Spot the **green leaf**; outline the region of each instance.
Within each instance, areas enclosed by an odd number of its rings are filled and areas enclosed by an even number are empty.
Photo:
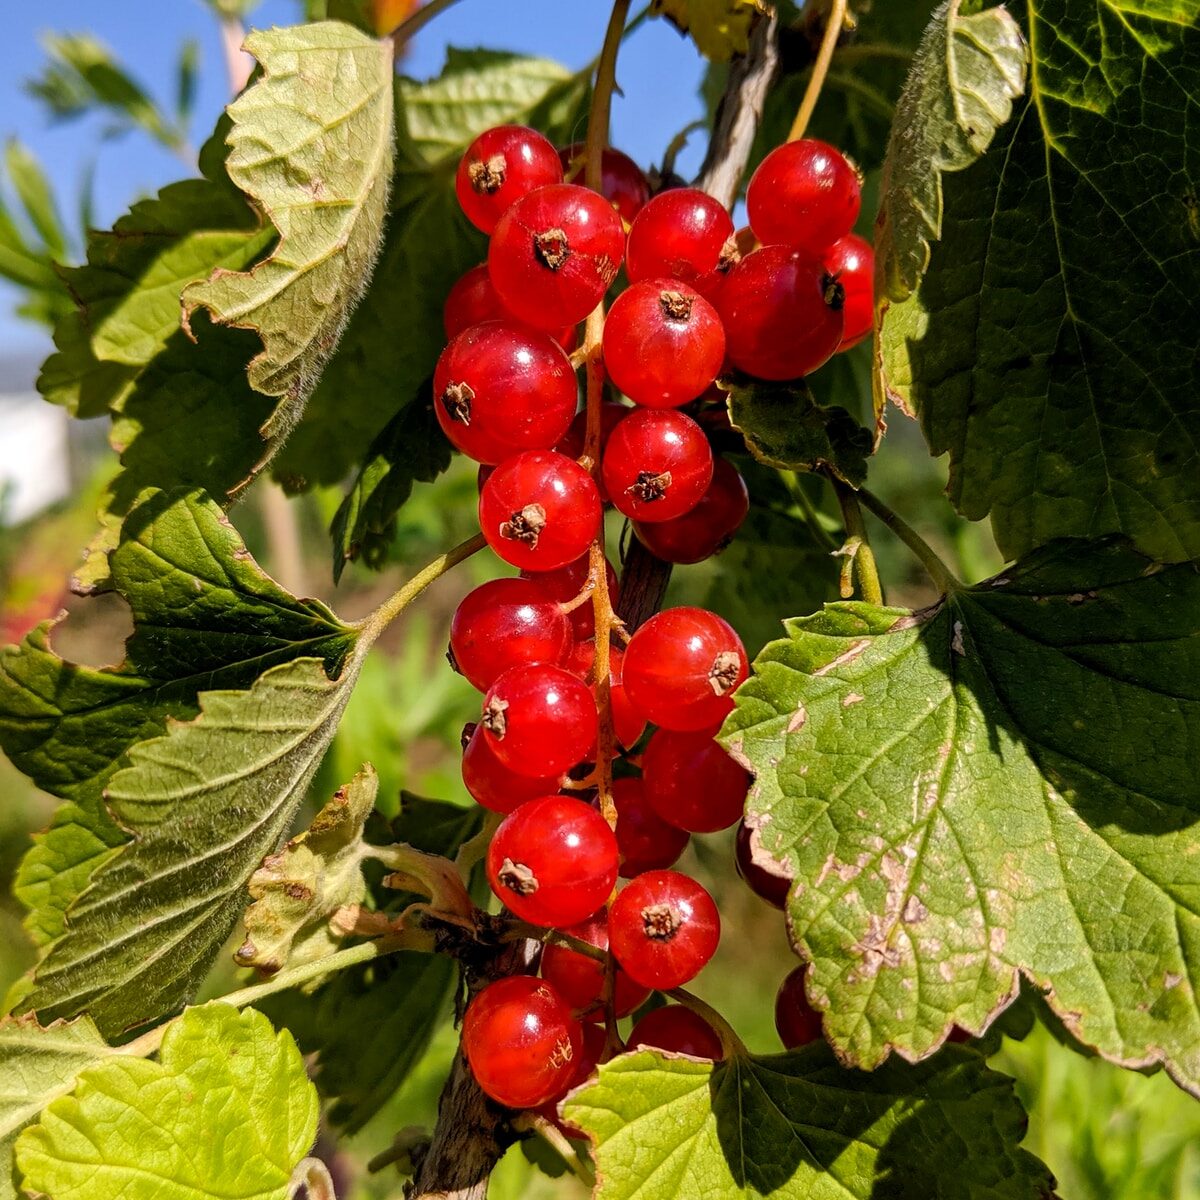
[[[322,659],[331,678],[341,672],[358,636],[320,602],[296,600],[262,573],[216,505],[196,494],[148,494],[130,513],[111,561],[115,589],[130,605],[135,627],[122,666],[100,670],[63,661],[50,646],[51,623],[40,626],[19,646],[0,651],[0,749],[41,788],[67,800],[24,859],[16,885],[17,894],[31,910],[28,926],[39,942],[49,941],[63,932],[63,914],[96,868],[126,837],[107,811],[102,797],[114,774],[127,765],[131,746],[165,732],[171,720],[187,720],[198,712],[197,694],[204,689],[247,687],[266,669],[301,657]]]
[[[765,856],[798,881],[789,899],[789,929],[800,954],[811,963],[809,997],[825,1014],[825,1031],[846,1063],[872,1067],[892,1051],[917,1059],[937,1049],[954,1025],[977,1034],[1016,996],[1021,973],[1043,991],[1074,1037],[1116,1063],[1138,1067],[1163,1063],[1182,1085],[1200,1094],[1200,870],[1194,850],[1198,803],[1194,754],[1200,732],[1200,576],[1191,566],[1160,569],[1115,540],[1102,543],[1062,543],[1035,554],[1001,578],[950,594],[922,613],[844,602],[789,625],[789,637],[765,648],[722,734],[722,742],[757,773],[746,807]]]
[[[50,185],[37,159],[16,138],[10,138],[6,144],[5,165],[10,179],[30,223],[40,236],[47,254],[53,258],[60,258],[66,251],[66,242]]]
[[[888,1065],[869,1075],[837,1067],[825,1046],[815,1045],[794,1054],[738,1058],[716,1064],[644,1051],[620,1056],[600,1066],[598,1080],[572,1093],[563,1107],[566,1117],[593,1137],[599,1182],[595,1200],[628,1200],[649,1195],[656,1200],[769,1196],[776,1200],[876,1200],[881,1197],[909,1200],[951,1195],[968,1200],[1048,1200],[1054,1183],[1046,1168],[1018,1146],[1027,1124],[1009,1079],[988,1070],[978,1055],[958,1048],[920,1066]]]
[[[336,21],[251,33],[245,45],[263,67],[261,76],[227,109],[233,123],[226,166],[231,179],[261,206],[281,236],[278,246],[267,258],[247,272],[220,272],[184,291],[185,320],[200,305],[208,308],[217,322],[257,330],[264,348],[249,366],[249,381],[257,391],[283,399],[264,431],[272,441],[282,437],[294,426],[353,309],[368,284],[382,235],[393,157],[392,46]]]
[[[266,1018],[251,1009],[240,1013],[228,1005],[213,1004],[190,1010],[165,1033],[158,1063],[124,1056],[113,1058],[82,1073],[74,1095],[55,1100],[37,1125],[20,1136],[16,1155],[26,1188],[56,1200],[82,1200],[103,1195],[133,1200],[191,1200],[196,1197],[220,1197],[224,1200],[288,1200],[293,1174],[317,1136],[318,1102],[295,1043],[287,1031],[275,1034]]]
[[[288,964],[299,965],[333,954],[343,939],[330,925],[330,918],[343,906],[362,903],[368,890],[362,873],[364,826],[374,807],[379,780],[368,763],[346,786],[338,790],[305,831],[289,839],[280,850],[267,856],[247,884],[254,902],[243,916],[247,937],[234,956],[238,964],[273,974]]]
[[[1031,52],[1029,95],[976,164],[943,177],[942,239],[933,245],[924,277],[911,297],[886,309],[881,332],[882,385],[890,398],[918,415],[933,454],[950,453],[950,496],[960,513],[975,520],[990,514],[1001,552],[1013,559],[1058,537],[1124,534],[1149,555],[1165,562],[1200,557],[1200,460],[1193,436],[1200,420],[1200,396],[1195,385],[1195,331],[1200,323],[1200,247],[1192,191],[1196,139],[1190,126],[1175,119],[1200,93],[1200,4],[1195,0],[1161,0],[1076,6],[1060,0],[1028,0],[1019,6]],[[934,119],[926,106],[916,119]]]
[[[683,33],[690,34],[700,52],[715,62],[727,62],[732,56],[746,52],[750,25],[755,15],[765,11],[765,5],[759,0],[651,0],[650,14],[664,16]]]

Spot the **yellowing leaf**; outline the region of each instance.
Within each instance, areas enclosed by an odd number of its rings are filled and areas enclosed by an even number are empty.
[[[750,24],[756,13],[768,11],[761,0],[652,0],[651,14],[665,16],[683,32],[691,35],[701,53],[714,61],[723,62],[747,50]]]

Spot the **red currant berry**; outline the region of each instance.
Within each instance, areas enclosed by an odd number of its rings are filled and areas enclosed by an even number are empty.
[[[822,1038],[822,1017],[809,1004],[805,990],[805,979],[808,968],[802,965],[791,971],[783,981],[777,993],[775,1005],[775,1024],[780,1039],[786,1049],[795,1049]]]
[[[662,611],[645,622],[635,633],[626,649],[623,678],[630,701],[652,722],[667,730],[694,731],[709,729],[719,724],[733,708],[732,693],[748,676],[748,662],[743,645],[733,628],[717,615],[701,608],[681,607]]]
[[[711,481],[713,469],[712,449],[697,423],[685,414],[672,410],[637,409],[624,418],[612,432],[602,460],[601,475],[604,486],[615,507],[626,516],[644,522],[668,521],[686,513],[700,501]]]
[[[645,872],[631,881],[612,903],[609,916],[610,945],[614,956],[630,977],[648,987],[665,990],[681,986],[696,976],[715,952],[721,931],[717,907],[705,889],[699,883],[675,871],[662,870]]]
[[[622,152],[609,147],[603,150],[601,164],[601,193],[627,223],[633,221],[650,196],[650,188],[646,176],[634,161]],[[584,184],[586,160],[584,143],[575,143],[560,150],[561,167],[572,183]]]
[[[643,756],[643,774],[647,803],[661,819],[689,832],[708,833],[728,828],[742,817],[751,777],[713,738],[712,728],[692,732],[678,732],[663,727],[653,734]]]
[[[535,579],[548,595],[563,604],[568,604],[577,599],[588,580],[590,569],[590,555],[584,555],[553,571],[537,572],[522,571],[522,577]],[[594,606],[587,601],[572,609],[568,616],[577,641],[582,641],[594,636]],[[619,596],[619,587],[615,571],[606,558],[606,575],[609,598],[615,608]],[[587,664],[590,670],[590,657]]]
[[[487,129],[470,144],[458,167],[455,182],[456,193],[463,211],[470,221],[485,234],[490,234],[503,214],[520,198],[535,189],[562,181],[562,167],[553,145],[537,131],[521,126],[507,125]]]
[[[567,1137],[583,1139],[588,1136],[584,1130],[563,1119],[558,1112],[558,1104],[568,1092],[584,1083],[595,1070],[606,1048],[607,1037],[603,1025],[589,1022],[582,1025],[582,1047],[574,1074],[565,1088],[548,1102],[538,1107],[537,1113],[553,1124]]]
[[[784,246],[771,245],[746,256],[730,272],[715,295],[715,303],[725,326],[728,359],[739,369],[760,379],[789,381],[817,370],[837,349],[843,337],[843,288],[823,269],[820,260]]]
[[[609,652],[610,710],[616,741],[627,750],[639,741],[646,728],[647,720],[630,702],[623,685],[623,663],[624,653],[620,647],[612,645]],[[586,683],[590,680],[595,654],[594,635],[591,639],[576,642],[564,665]],[[592,686],[594,695],[596,686],[593,681]]]
[[[842,286],[844,293],[844,331],[839,351],[848,349],[865,339],[873,331],[874,317],[874,253],[869,243],[854,234],[848,234],[826,249],[823,259],[824,268]]]
[[[496,980],[481,991],[470,1001],[463,1020],[462,1043],[471,1071],[483,1091],[497,1102],[511,1108],[525,1109],[539,1105],[561,1093],[574,1077],[583,1045],[583,1029],[552,985],[532,977],[520,975]]]
[[[814,138],[785,143],[768,154],[751,177],[746,198],[750,225],[763,245],[777,244],[802,247],[817,255],[853,228],[861,207],[861,186],[856,170],[836,149]]]
[[[784,910],[792,881],[759,865],[753,858],[754,834],[750,827],[743,821],[739,823],[735,843],[735,864],[738,873],[754,893],[777,909]]]
[[[598,305],[622,264],[625,234],[619,217],[601,196],[583,187],[561,184],[537,189],[521,199],[500,219],[490,242],[488,264],[491,279],[504,304],[519,318],[539,328],[553,330],[581,321]]]
[[[466,271],[455,283],[447,296],[443,310],[443,323],[447,340],[452,339],[470,327],[490,321],[500,320],[512,322],[515,318],[504,305],[491,282],[486,262]],[[570,326],[554,334],[554,339],[567,352],[574,348],[576,337],[575,328]]]
[[[605,973],[603,963],[560,944],[550,943],[542,950],[541,971],[544,978],[551,982],[574,1011],[583,1014],[588,1021],[604,1022],[605,1014],[601,1004]],[[616,1017],[626,1016],[640,1006],[649,997],[649,989],[635,983],[618,967],[615,973],[614,1008]],[[608,951],[607,915],[599,911],[586,921],[568,928],[564,932],[600,950]]]
[[[451,621],[449,645],[449,655],[454,666],[477,690],[486,691],[501,673],[511,667],[527,663],[563,664],[574,643],[570,625],[559,604],[533,580],[505,578],[488,582],[470,592],[460,603]]]
[[[485,868],[492,890],[516,916],[539,926],[563,928],[581,923],[602,907],[612,890],[618,876],[618,852],[615,836],[598,810],[572,797],[546,796],[521,805],[501,822],[489,846]]]
[[[606,319],[603,336],[604,363],[612,383],[635,403],[652,408],[670,408],[685,404],[702,394],[717,376],[725,356],[725,333],[715,309],[690,285],[674,280],[659,278],[633,284],[615,300]]]
[[[512,771],[497,758],[478,725],[471,723],[464,730],[464,746],[461,769],[464,785],[471,796],[482,806],[492,811],[507,814],[526,801],[554,793],[559,786],[559,777],[531,777]]]
[[[487,480],[479,497],[479,523],[489,545],[503,560],[525,571],[549,571],[562,567],[583,555],[599,532],[603,509],[594,480],[576,462],[560,454],[547,451],[528,451],[504,460]]]
[[[634,1024],[627,1041],[627,1049],[631,1051],[647,1048],[716,1061],[720,1061],[725,1055],[719,1036],[709,1023],[693,1011],[681,1005],[667,1005],[650,1011]]]
[[[613,799],[617,814],[616,836],[621,859],[620,875],[625,878],[633,878],[649,870],[660,870],[673,866],[689,842],[688,833],[665,822],[655,813],[646,800],[643,782],[640,778],[623,778],[613,781]]]
[[[716,458],[710,486],[695,507],[681,516],[669,521],[649,523],[634,522],[633,529],[640,541],[658,558],[677,564],[693,564],[711,557],[726,547],[739,529],[749,511],[749,494],[742,476],[732,465],[722,458]]]
[[[557,451],[573,459],[580,459],[585,452],[587,415],[585,410],[577,414],[565,436],[555,447]],[[599,451],[601,458],[613,430],[620,421],[631,412],[630,408],[622,404],[606,402],[601,405],[601,427]],[[610,500],[601,480],[597,480],[602,503],[609,504]]]
[[[719,272],[732,250],[734,226],[729,214],[717,200],[694,188],[677,188],[660,193],[647,202],[631,225],[626,254],[626,270],[631,283],[663,276],[689,283],[705,296],[720,278]]]
[[[594,751],[597,735],[597,714],[592,693],[577,677],[560,667],[547,664],[530,664],[510,668],[494,681],[484,699],[481,725],[490,748],[504,765],[519,773],[542,778],[557,776],[589,757]]]

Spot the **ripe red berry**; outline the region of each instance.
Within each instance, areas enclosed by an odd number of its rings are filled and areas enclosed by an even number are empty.
[[[709,833],[730,827],[742,817],[751,777],[714,739],[712,728],[691,732],[679,732],[662,727],[653,734],[642,757],[643,775],[647,803],[661,819],[689,832]]]
[[[708,558],[724,549],[733,538],[749,512],[749,494],[741,474],[726,459],[716,458],[711,483],[699,502],[688,512],[670,521],[647,523],[633,522],[633,529],[640,541],[658,558],[677,564],[693,564]]]
[[[636,632],[626,648],[623,677],[629,700],[652,722],[665,729],[683,731],[713,729],[733,709],[732,692],[748,676],[748,660],[738,634],[718,615],[696,607],[679,607],[660,612],[644,623]]]
[[[489,246],[488,268],[494,285],[504,304],[520,319],[540,328],[552,330],[583,320],[600,301],[621,266],[625,239],[620,217],[599,194],[575,185],[558,184],[533,191],[513,205],[497,224]]]
[[[482,806],[492,811],[507,814],[526,801],[554,793],[559,785],[559,777],[533,777],[514,772],[499,760],[489,745],[483,732],[477,724],[471,723],[464,730],[464,746],[461,767],[462,779],[469,794]]]
[[[583,556],[599,531],[603,511],[597,488],[591,476],[572,460],[554,451],[527,451],[503,460],[484,484],[479,501],[479,523],[489,545],[501,558],[522,570],[550,572]]]
[[[493,892],[519,918],[541,926],[562,928],[579,924],[602,907],[612,890],[618,875],[618,851],[615,837],[599,811],[579,800],[563,796],[546,796],[521,805],[501,822],[489,846],[485,868]]]
[[[784,979],[777,993],[775,1005],[775,1025],[785,1049],[795,1049],[822,1038],[822,1017],[809,1004],[805,991],[805,978],[808,967],[802,965],[791,971]]]
[[[734,225],[728,212],[717,200],[694,188],[675,188],[652,197],[640,211],[630,227],[626,255],[626,270],[631,283],[663,276],[687,282],[706,296],[719,280],[723,257],[731,252],[730,241],[734,234]]]
[[[715,903],[701,884],[673,870],[647,871],[631,881],[610,905],[609,934],[612,953],[630,977],[648,987],[665,990],[684,985],[700,971],[714,954],[720,937],[720,921]]]
[[[646,728],[647,720],[629,701],[623,682],[623,664],[624,652],[620,647],[612,645],[609,652],[610,710],[616,740],[622,747],[629,749],[639,741]],[[595,654],[594,637],[575,643],[564,665],[582,680],[588,683],[592,671]],[[590,684],[595,694],[595,681]]]
[[[467,218],[485,234],[490,234],[503,214],[520,198],[536,188],[562,182],[562,167],[553,145],[541,134],[522,126],[506,125],[487,129],[471,143],[458,166],[455,182],[457,198]]]
[[[690,841],[688,833],[664,821],[655,813],[646,800],[643,782],[640,778],[625,777],[613,781],[613,799],[617,814],[616,836],[621,860],[620,875],[625,878],[633,878],[649,870],[660,870],[673,866]]]
[[[462,1043],[472,1073],[484,1092],[499,1103],[518,1110],[537,1106],[560,1094],[576,1074],[583,1041],[583,1029],[552,985],[532,977],[519,975],[496,980],[477,994],[468,1005],[463,1022]]]
[[[603,150],[601,164],[601,193],[627,223],[633,221],[650,196],[649,184],[645,175],[635,162],[621,151],[608,147]],[[574,143],[560,150],[560,160],[563,171],[571,183],[583,184],[585,175],[585,143]]]
[[[791,380],[810,373],[827,361],[841,343],[844,328],[842,287],[810,253],[773,244],[746,256],[729,272],[717,292],[714,301],[725,327],[728,358],[736,367],[750,375],[767,380]]]
[[[449,655],[454,666],[480,691],[486,691],[501,673],[511,667],[527,663],[564,664],[573,644],[570,624],[560,605],[532,579],[504,578],[488,582],[476,588],[461,601],[450,623]]]
[[[583,1139],[588,1136],[583,1129],[563,1119],[558,1112],[558,1105],[568,1092],[584,1083],[595,1070],[605,1050],[607,1039],[604,1026],[588,1022],[583,1024],[582,1049],[578,1057],[576,1069],[569,1083],[555,1096],[536,1110],[541,1116],[552,1123],[567,1137]]]
[[[516,319],[504,305],[491,282],[486,262],[466,271],[455,283],[448,294],[443,306],[443,324],[447,340],[452,339],[470,327],[490,321],[501,320],[511,322]],[[567,353],[573,348],[576,338],[574,325],[554,333],[554,339]]]
[[[606,1016],[601,1004],[605,972],[603,963],[560,944],[548,943],[543,951],[541,962],[542,976],[553,984],[572,1009],[590,1021],[603,1022]],[[632,981],[618,966],[615,973],[614,1008],[616,1017],[626,1016],[640,1006],[649,997],[649,989]],[[608,950],[607,915],[601,911],[587,920],[562,931],[601,950]]]
[[[587,414],[585,410],[577,414],[563,439],[555,446],[556,450],[573,459],[579,459],[585,451]],[[601,407],[601,426],[599,451],[601,458],[613,430],[620,421],[632,411],[627,405],[610,402],[604,402]],[[609,504],[610,500],[602,480],[598,478],[597,482],[603,504]]]
[[[777,244],[801,247],[816,255],[853,228],[861,207],[861,186],[856,170],[834,147],[815,139],[802,139],[781,145],[766,156],[753,175],[747,189],[747,210],[751,227],[764,246]]]
[[[590,555],[584,555],[552,571],[538,572],[522,571],[522,577],[535,579],[545,592],[560,603],[568,604],[577,598],[588,580],[590,569]],[[594,606],[587,601],[570,611],[568,615],[577,642],[594,636]],[[606,559],[606,575],[609,598],[615,608],[619,596],[619,586],[616,574],[610,562]]]
[[[670,408],[685,404],[702,394],[717,376],[725,357],[725,334],[716,310],[692,286],[673,279],[657,278],[633,284],[614,301],[605,323],[603,337],[604,364],[612,383],[635,403],[652,408]]]
[[[688,1055],[697,1058],[719,1061],[724,1057],[724,1050],[719,1036],[710,1024],[695,1012],[681,1005],[667,1005],[652,1010],[635,1023],[627,1040],[627,1050],[632,1051],[647,1048]]]
[[[735,842],[735,863],[738,874],[755,894],[780,910],[784,909],[792,881],[761,866],[753,860],[753,832],[743,820],[738,826]]]
[[[872,332],[874,321],[874,253],[869,243],[854,234],[847,234],[827,249],[823,257],[824,269],[839,282],[844,292],[844,331],[839,351],[846,350],[859,343]]]
[[[614,428],[603,456],[601,471],[603,484],[614,506],[626,516],[644,522],[666,521],[685,514],[700,501],[711,481],[713,469],[712,449],[697,423],[680,411],[645,409],[634,410]]]

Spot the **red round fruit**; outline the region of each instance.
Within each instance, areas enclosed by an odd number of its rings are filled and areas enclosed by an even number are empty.
[[[610,708],[615,738],[622,747],[629,749],[638,742],[646,728],[647,720],[630,702],[623,684],[623,665],[624,651],[618,646],[610,644],[609,659],[610,697]],[[575,643],[564,665],[585,682],[589,682],[595,655],[595,643],[593,638]],[[593,695],[596,686],[592,681]]]
[[[558,1104],[568,1092],[584,1083],[597,1067],[606,1048],[607,1038],[604,1026],[587,1021],[582,1028],[582,1049],[578,1057],[576,1069],[570,1081],[559,1093],[537,1109],[538,1113],[553,1124],[566,1136],[581,1139],[588,1137],[584,1130],[564,1120],[558,1112]]]
[[[734,225],[728,212],[717,200],[694,188],[675,188],[652,197],[640,211],[630,227],[626,255],[626,270],[631,283],[663,276],[687,282],[706,296],[719,279],[724,256],[729,253],[728,243],[734,234]]]
[[[826,270],[842,286],[844,293],[844,332],[838,351],[846,350],[859,343],[872,332],[874,321],[874,253],[869,243],[854,234],[847,234],[827,249],[823,257],[823,264]]]
[[[542,953],[541,972],[543,977],[552,983],[572,1009],[590,1021],[603,1022],[606,1016],[601,1004],[605,973],[604,964],[568,947],[552,942],[546,945]],[[618,966],[615,973],[614,1010],[617,1017],[626,1016],[644,1003],[649,995],[649,989],[633,982]],[[608,948],[607,915],[599,911],[586,921],[562,931],[605,952]]]
[[[728,358],[739,370],[765,380],[791,380],[816,370],[838,349],[844,332],[843,289],[825,270],[819,259],[805,252],[773,244],[746,256],[728,274],[713,299],[725,327]]]
[[[501,301],[520,319],[540,328],[554,330],[582,321],[601,300],[622,264],[625,236],[620,218],[600,195],[577,185],[559,184],[534,190],[511,207],[497,225],[489,246],[488,270]]]
[[[512,1108],[525,1109],[539,1105],[564,1091],[576,1073],[583,1044],[583,1031],[566,1004],[549,983],[527,976],[518,975],[496,980],[473,997],[463,1018],[462,1046],[474,1077],[484,1092],[499,1103]]]
[[[644,409],[634,410],[613,429],[602,460],[601,477],[612,503],[624,515],[643,522],[657,522],[681,516],[700,502],[712,479],[713,463],[712,449],[697,423],[680,411]]]
[[[712,730],[733,709],[732,693],[748,676],[748,661],[740,639],[730,625],[717,615],[701,608],[683,607],[662,611],[645,622],[635,633],[626,649],[623,678],[630,701],[652,722],[668,730],[687,731]]]
[[[586,436],[587,414],[585,410],[576,415],[567,433],[554,448],[572,459],[581,459],[586,447]],[[632,411],[627,405],[611,402],[604,402],[601,407],[601,426],[599,451],[601,458],[613,430],[620,421]],[[603,504],[609,504],[610,500],[602,480],[598,478],[597,482]]]
[[[777,993],[775,1005],[775,1023],[778,1034],[786,1050],[796,1049],[822,1038],[822,1017],[809,1003],[805,991],[805,979],[808,968],[802,965],[793,969],[783,981]]]
[[[648,523],[634,522],[633,529],[640,541],[658,558],[677,564],[693,564],[704,560],[723,550],[733,538],[749,512],[749,494],[741,474],[727,460],[717,457],[715,461],[711,483],[699,502],[688,512],[670,521]]]
[[[601,162],[601,193],[627,223],[633,221],[650,197],[650,187],[645,175],[635,162],[621,151],[608,147],[603,150]],[[560,150],[560,164],[570,183],[583,184],[585,180],[585,143],[574,143]]]
[[[486,691],[501,673],[511,667],[529,663],[564,664],[573,644],[570,624],[560,605],[532,579],[504,578],[485,583],[466,595],[456,610],[450,625],[449,655],[454,666],[480,691]]]
[[[479,522],[487,542],[502,559],[523,570],[539,572],[560,568],[584,555],[599,532],[603,510],[596,484],[585,470],[566,456],[548,450],[525,452],[503,460],[487,480],[479,498]]]
[[[471,723],[464,730],[465,742],[461,765],[462,779],[469,794],[482,806],[492,811],[507,814],[526,801],[553,793],[559,786],[559,777],[532,777],[512,771],[497,758],[478,725]]]
[[[574,675],[560,667],[546,664],[530,664],[511,668],[496,679],[484,698],[481,725],[489,746],[501,762],[515,772],[541,778],[558,776],[594,753],[597,735],[597,714],[591,690]]]
[[[751,226],[761,243],[801,247],[816,255],[853,229],[861,208],[861,185],[855,168],[834,147],[815,139],[802,139],[781,145],[767,155],[754,173],[746,191],[747,212]]]
[[[470,327],[490,321],[502,320],[511,322],[515,319],[510,311],[505,307],[491,282],[486,262],[467,271],[455,282],[447,296],[443,309],[443,324],[447,340],[452,339]],[[574,325],[554,333],[554,339],[567,353],[573,348],[576,340]]]
[[[616,836],[621,860],[620,875],[625,878],[633,878],[649,870],[660,870],[673,866],[689,842],[688,833],[664,821],[655,813],[646,800],[643,782],[640,778],[625,777],[613,781],[613,799],[617,814]]]
[[[792,880],[763,868],[753,859],[753,831],[743,820],[738,826],[735,842],[735,864],[738,873],[754,893],[778,909],[784,910]]]
[[[486,863],[487,877],[494,893],[519,918],[541,926],[562,928],[583,922],[604,905],[618,877],[618,851],[615,837],[598,810],[572,797],[546,796],[521,805],[501,822],[489,846]]]
[[[522,571],[522,577],[535,579],[545,592],[562,604],[569,604],[577,598],[588,580],[590,569],[590,554],[584,555],[552,571],[538,572]],[[568,614],[576,640],[581,641],[594,636],[594,605],[585,601]],[[615,607],[619,596],[619,584],[611,563],[605,559],[608,592],[611,604]]]
[[[603,359],[610,381],[635,403],[652,408],[673,408],[697,398],[714,381],[725,358],[725,336],[721,321],[712,305],[690,285],[673,279],[657,278],[632,284],[614,302],[605,321],[603,337]]]
[[[665,870],[643,872],[623,889],[610,907],[609,922],[610,945],[614,956],[630,977],[648,987],[663,991],[683,985],[696,976],[714,954],[720,937],[720,921],[715,903],[701,884],[678,872]]]
[[[697,1058],[719,1061],[724,1058],[724,1050],[719,1036],[710,1024],[695,1012],[681,1005],[668,1005],[652,1010],[635,1023],[626,1042],[628,1051],[646,1048],[687,1055]]]
[[[562,167],[554,147],[544,136],[524,126],[504,125],[485,130],[471,143],[460,162],[456,173],[455,188],[459,202],[467,218],[485,234],[490,234],[503,214],[522,196],[545,185],[562,183]]]
[[[661,819],[683,830],[695,833],[709,833],[730,827],[742,817],[751,777],[713,738],[713,728],[684,733],[661,727],[652,736],[642,757],[643,775],[647,803]]]

